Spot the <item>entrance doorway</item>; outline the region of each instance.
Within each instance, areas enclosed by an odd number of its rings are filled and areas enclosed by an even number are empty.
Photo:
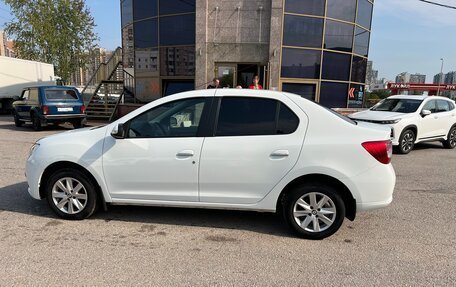
[[[219,77],[221,87],[228,88],[234,88],[239,85],[243,88],[248,88],[252,83],[253,77],[257,74],[260,78],[260,82],[264,87],[264,81],[263,77],[264,71],[264,67],[257,64],[241,63],[232,63],[228,64],[220,63],[216,65],[216,77]]]

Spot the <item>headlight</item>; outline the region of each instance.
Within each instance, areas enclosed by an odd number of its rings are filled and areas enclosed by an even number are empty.
[[[388,120],[382,121],[379,123],[384,124],[394,124],[398,123],[401,119],[397,119],[393,120]]]
[[[33,153],[40,145],[40,144],[36,142],[37,143],[35,143],[31,146],[29,152],[29,156],[27,157],[30,157]]]

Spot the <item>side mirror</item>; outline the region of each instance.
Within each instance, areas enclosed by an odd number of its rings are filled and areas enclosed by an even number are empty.
[[[118,139],[124,139],[125,137],[126,132],[125,131],[124,124],[122,123],[120,123],[112,130],[111,135],[112,137]]]
[[[421,115],[423,118],[427,116],[432,114],[433,113],[429,110],[422,110],[421,113]]]

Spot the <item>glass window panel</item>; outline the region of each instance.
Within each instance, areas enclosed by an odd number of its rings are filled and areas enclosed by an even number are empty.
[[[358,0],[358,5],[357,18],[356,23],[370,30],[371,28],[371,22],[372,16],[373,4],[369,2],[366,0]]]
[[[450,111],[450,109],[449,102],[445,100],[438,100],[437,103],[437,112],[445,112]]]
[[[353,41],[354,25],[344,23],[336,21],[331,20],[327,20],[326,22],[325,35],[325,39],[324,48],[329,49],[350,52],[352,51]]]
[[[286,0],[285,3],[285,12],[313,15],[323,16],[324,15],[325,5],[325,0]]]
[[[290,134],[294,132],[295,132],[299,125],[299,119],[294,112],[290,109],[284,104],[280,103],[279,117],[277,125],[277,134]]]
[[[141,102],[149,102],[154,100],[160,98],[160,88],[159,79],[157,78],[140,78],[136,77],[135,80],[135,97]]]
[[[195,44],[195,14],[191,14],[187,15],[183,15],[164,17],[160,17],[160,45],[191,45]]]
[[[353,57],[352,68],[352,72],[351,81],[356,82],[365,83],[366,81],[367,60],[367,58],[364,58],[355,56]]]
[[[123,0],[121,4],[121,17],[122,27],[124,27],[129,24],[133,22],[133,9],[132,0]]]
[[[290,46],[297,46],[306,47],[321,48],[322,44],[323,24],[323,19],[310,17],[289,15],[285,15],[284,24],[283,41],[283,45]]]
[[[322,81],[320,91],[320,104],[329,108],[343,108],[347,107],[348,88],[348,84],[343,83],[323,82]]]
[[[310,100],[315,101],[316,93],[316,85],[314,84],[291,83],[290,83],[283,83],[282,86],[282,91],[287,92],[293,93],[301,96],[305,98]]]
[[[164,0],[160,1],[160,15],[169,14],[176,14],[181,13],[194,12],[196,11],[195,4],[195,0]]]
[[[349,95],[348,100],[349,98],[348,107],[351,108],[362,108],[364,99],[365,87],[364,85],[353,84],[351,85],[350,86]]]
[[[316,79],[320,77],[321,52],[314,50],[297,49],[287,48],[283,48],[282,53],[282,59],[281,76],[291,78],[307,78]]]
[[[323,79],[332,80],[336,80],[347,81],[349,80],[351,64],[351,55],[329,52],[324,52],[323,62],[322,77]]]
[[[157,0],[134,0],[134,8],[133,6],[134,13],[134,17],[135,21],[143,19],[157,16]]]
[[[132,24],[122,28],[122,46],[123,60],[123,64],[124,68],[133,68],[134,66],[134,43],[133,28],[133,24]]]
[[[145,75],[158,76],[158,48],[138,48],[135,50],[136,66],[135,72],[138,76],[140,73],[143,77]]]
[[[356,0],[327,0],[327,17],[343,20],[351,22],[354,22],[356,13]]]
[[[195,76],[195,49],[192,45],[192,47],[160,47],[160,74],[163,76]]]
[[[237,136],[260,135],[271,135],[276,134],[276,122],[277,102],[276,100],[268,99],[239,97],[223,97],[219,113],[216,135],[219,136]]]
[[[134,23],[134,38],[135,48],[147,48],[154,47],[158,46],[158,38],[157,19],[148,19],[150,20],[145,20]]]
[[[164,93],[162,95],[167,96],[175,94],[182,92],[194,90],[195,86],[194,82],[193,80],[189,81],[183,80],[164,80],[163,85]]]
[[[370,32],[364,29],[357,27],[356,26],[355,32],[355,36],[354,53],[367,57],[368,57],[369,46]]]
[[[129,138],[152,138],[175,137],[196,137],[205,103],[205,98],[191,98],[167,103],[151,109],[130,120],[127,134]]]

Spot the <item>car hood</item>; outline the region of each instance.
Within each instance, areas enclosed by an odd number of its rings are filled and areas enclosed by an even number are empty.
[[[374,121],[391,120],[403,118],[402,117],[407,114],[395,112],[377,111],[368,110],[366,111],[358,112],[350,115],[348,116],[352,119],[367,120]]]
[[[47,136],[39,140],[38,142],[43,143],[47,141],[55,141],[57,142],[63,140],[68,140],[66,139],[73,141],[76,139],[90,138],[91,137],[95,134],[100,134],[100,135],[105,133],[106,126],[100,126],[98,127],[89,127],[78,129],[69,130],[64,132],[52,135]]]

